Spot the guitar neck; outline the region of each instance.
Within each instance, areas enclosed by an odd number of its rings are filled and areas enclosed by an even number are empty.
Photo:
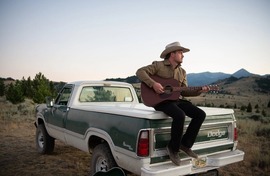
[[[179,92],[186,91],[197,91],[202,90],[202,87],[173,87],[173,91]]]

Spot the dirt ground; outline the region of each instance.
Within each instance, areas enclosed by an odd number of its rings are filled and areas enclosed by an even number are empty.
[[[1,120],[0,137],[0,175],[6,176],[19,175],[42,175],[46,176],[53,175],[89,175],[90,161],[90,155],[86,153],[71,147],[67,146],[60,142],[56,141],[55,149],[53,155],[41,155],[37,153],[35,146],[35,128],[32,120],[28,120],[25,122],[15,122],[5,121]]]

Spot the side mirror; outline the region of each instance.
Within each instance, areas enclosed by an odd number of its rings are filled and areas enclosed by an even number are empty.
[[[54,99],[53,99],[50,97],[46,97],[46,103],[47,107],[52,107],[54,104]]]

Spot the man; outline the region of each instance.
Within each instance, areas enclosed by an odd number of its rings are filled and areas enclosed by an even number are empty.
[[[162,111],[173,119],[171,126],[171,139],[167,147],[168,153],[172,162],[179,166],[180,164],[179,149],[183,150],[187,155],[194,158],[198,158],[198,155],[194,153],[191,149],[194,143],[200,128],[206,116],[205,112],[198,108],[188,101],[182,99],[182,96],[197,96],[204,92],[209,91],[209,87],[205,86],[201,90],[185,91],[181,92],[181,95],[178,100],[174,101],[165,101],[158,104],[153,108],[158,111]],[[164,51],[161,53],[160,57],[165,59],[162,61],[154,61],[151,65],[145,66],[137,70],[136,74],[139,79],[154,90],[158,94],[164,93],[164,89],[161,83],[157,82],[149,76],[154,75],[158,76],[162,78],[174,78],[179,82],[179,86],[183,87],[187,87],[189,85],[187,83],[186,72],[181,66],[184,57],[183,53],[191,51],[189,49],[181,46],[179,42],[174,42],[166,46]],[[184,124],[186,115],[192,119],[184,135],[183,134]]]

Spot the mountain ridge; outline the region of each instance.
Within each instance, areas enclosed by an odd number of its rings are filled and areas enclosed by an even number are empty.
[[[210,71],[199,73],[193,73],[187,74],[187,78],[189,86],[194,86],[207,85],[219,81],[217,80],[222,80],[231,77],[239,78],[244,77],[248,77],[256,74],[251,73],[245,69],[243,68],[241,68],[241,69],[237,71],[232,74],[222,73],[224,72],[208,72]]]

